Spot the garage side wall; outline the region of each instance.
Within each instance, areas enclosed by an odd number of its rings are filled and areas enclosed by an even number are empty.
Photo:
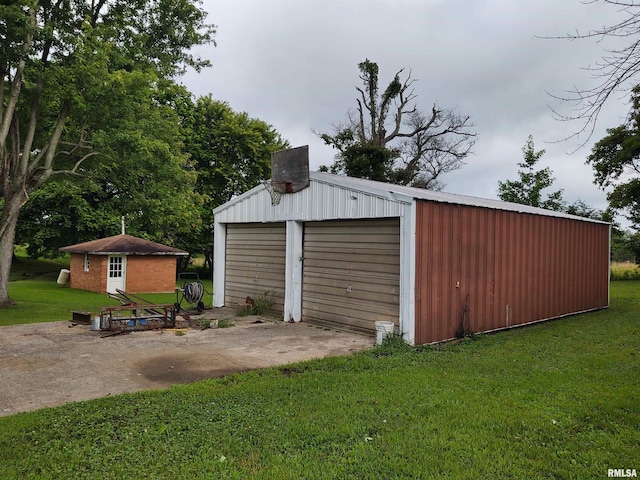
[[[424,201],[417,203],[416,276],[416,344],[423,344],[454,338],[461,327],[467,332],[483,332],[515,326],[608,306],[609,296],[609,225],[569,219]]]

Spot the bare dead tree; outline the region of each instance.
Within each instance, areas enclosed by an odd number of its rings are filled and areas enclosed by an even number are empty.
[[[334,134],[319,134],[324,141],[338,150],[335,163],[326,170],[358,177],[437,190],[443,187],[441,175],[461,168],[475,141],[476,134],[471,130],[473,126],[468,115],[461,115],[450,109],[443,109],[434,104],[429,114],[418,110],[411,71],[401,80],[404,69],[399,70],[381,95],[378,88],[378,64],[365,59],[359,66],[363,88],[356,87],[358,94],[356,109],[348,112],[346,122],[334,125]]]
[[[558,109],[552,108],[555,119],[563,121],[580,121],[583,125],[566,139],[577,138],[586,134],[586,138],[580,144],[578,148],[583,147],[590,139],[595,129],[600,112],[611,96],[618,92],[629,92],[637,82],[635,78],[640,71],[640,0],[584,0],[585,4],[605,3],[617,9],[626,17],[617,23],[584,32],[579,31],[561,36],[553,37],[542,37],[547,39],[578,40],[594,39],[600,42],[607,38],[629,39],[624,47],[605,49],[601,57],[595,64],[585,67],[596,84],[592,87],[584,89],[576,86],[558,95],[548,92],[550,96],[562,103],[573,104],[572,112],[568,114],[560,113]]]

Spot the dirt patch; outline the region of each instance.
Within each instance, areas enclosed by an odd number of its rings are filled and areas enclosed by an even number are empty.
[[[147,380],[156,383],[168,385],[190,383],[200,380],[225,376],[234,373],[248,370],[249,368],[235,363],[231,360],[215,354],[193,353],[186,354],[162,355],[137,362],[132,368],[137,371]]]
[[[138,332],[102,338],[104,333],[91,331],[89,326],[58,322],[0,327],[0,416],[120,393],[162,388],[247,370],[285,364],[315,358],[348,354],[369,348],[374,344],[374,339],[366,336],[328,330],[303,323],[294,324],[253,317],[236,318],[234,327],[202,330],[191,328],[180,334],[174,331],[162,330]]]

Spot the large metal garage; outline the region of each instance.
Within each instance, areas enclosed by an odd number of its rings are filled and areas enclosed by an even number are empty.
[[[317,172],[307,172],[305,182],[299,182],[299,171],[290,182],[280,176],[214,209],[214,306],[232,305],[268,290],[278,292],[283,321],[309,321],[331,327],[373,334],[376,320],[392,321],[409,344],[440,342],[470,333],[500,330],[609,306],[609,223],[517,204],[430,191]]]

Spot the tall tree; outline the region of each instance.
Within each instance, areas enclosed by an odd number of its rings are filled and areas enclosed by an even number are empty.
[[[201,249],[208,253],[211,242],[211,230],[213,223],[212,208],[221,204],[257,185],[263,180],[270,177],[271,163],[271,153],[291,147],[271,125],[263,121],[249,116],[246,112],[236,112],[225,102],[213,100],[210,95],[196,99],[195,104],[185,100],[180,109],[186,131],[185,147],[197,172],[196,192],[208,198],[208,208],[202,212],[202,228],[199,239]]]
[[[89,175],[88,166],[102,153],[94,147],[96,126],[102,122],[101,115],[114,115],[133,107],[123,85],[130,81],[157,82],[181,72],[188,66],[200,69],[208,64],[191,54],[191,47],[213,42],[214,27],[205,23],[206,13],[191,0],[67,0],[20,0],[0,5],[0,35],[3,40],[0,45],[0,192],[2,196],[2,213],[0,219],[0,306],[11,304],[7,288],[18,214],[32,194],[54,175],[61,174]]]
[[[609,99],[617,93],[629,90],[631,86],[637,82],[636,76],[640,73],[640,3],[636,0],[592,0],[584,3],[591,4],[603,3],[616,9],[624,18],[613,24],[605,25],[583,32],[578,31],[558,37],[546,37],[573,41],[591,39],[601,42],[607,38],[625,40],[625,45],[606,49],[599,60],[585,69],[590,72],[595,83],[592,87],[586,88],[575,87],[561,95],[553,95],[556,99],[574,106],[573,111],[568,114],[554,111],[559,120],[573,120],[582,121],[582,126],[570,137],[585,136],[581,146],[585,145],[593,134],[600,112]]]
[[[539,170],[535,170],[536,165],[545,152],[545,150],[535,151],[535,146],[531,134],[522,150],[524,161],[517,165],[521,168],[518,172],[519,180],[508,180],[504,182],[499,181],[498,196],[501,200],[511,202],[558,211],[564,210],[565,205],[562,199],[562,189],[548,194],[543,199],[543,190],[551,187],[555,179],[549,167]]]
[[[83,162],[83,169],[91,169],[90,175],[56,175],[30,195],[29,201],[21,210],[16,236],[17,242],[28,244],[27,251],[30,256],[46,256],[59,255],[58,247],[119,233],[121,226],[121,216],[125,216],[126,228],[128,233],[189,250],[189,239],[201,225],[201,212],[205,199],[195,191],[196,172],[182,148],[182,134],[179,118],[171,105],[165,103],[165,89],[174,90],[173,83],[127,82],[124,88],[130,98],[129,108],[117,111],[117,116],[106,115],[92,133],[93,148],[101,153]]]
[[[595,183],[602,188],[613,188],[608,194],[608,199],[611,207],[625,213],[627,218],[632,222],[636,230],[640,230],[640,84],[633,89],[631,97],[632,109],[626,122],[619,126],[607,130],[607,135],[595,144],[586,162],[594,168],[595,176]]]
[[[434,104],[430,112],[426,113],[418,109],[411,74],[402,79],[403,69],[398,72],[381,94],[379,90],[378,65],[368,59],[358,65],[363,87],[356,87],[358,94],[356,110],[348,113],[346,122],[336,125],[333,134],[319,134],[324,142],[339,151],[332,167],[322,167],[322,170],[375,180],[430,189],[441,189],[443,185],[441,179],[442,175],[461,168],[475,141],[475,134],[471,130],[473,126],[468,115],[461,115],[449,109],[443,109]]]

